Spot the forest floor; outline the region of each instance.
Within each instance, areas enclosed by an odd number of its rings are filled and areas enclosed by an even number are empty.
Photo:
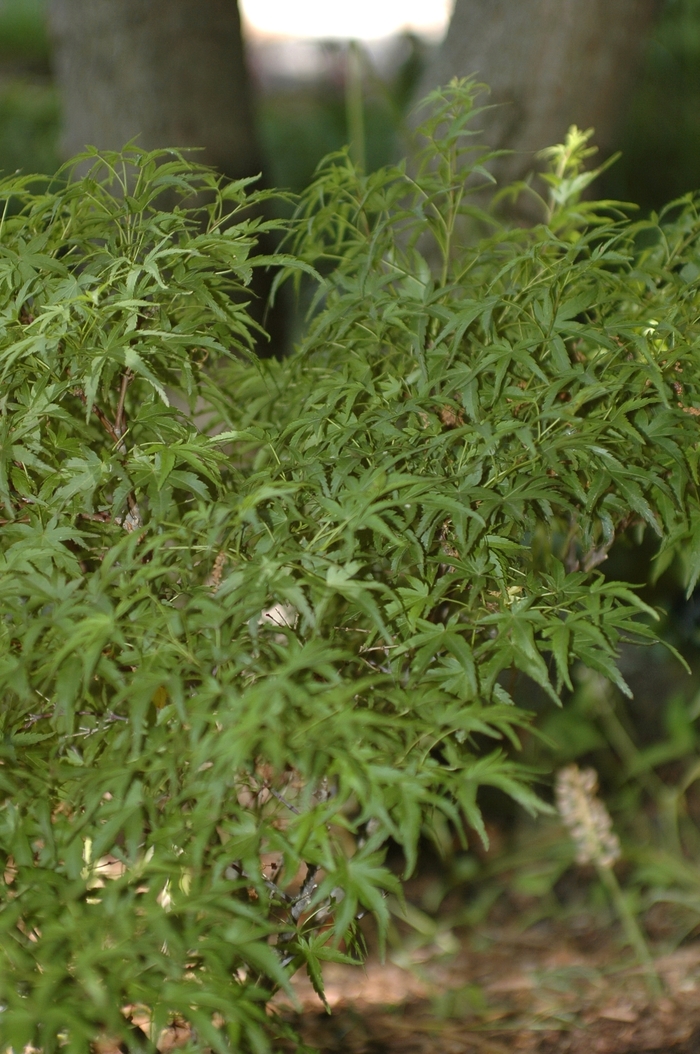
[[[285,1011],[308,1045],[327,1054],[507,1054],[637,1054],[641,1052],[700,1054],[700,939],[687,942],[654,958],[663,993],[653,997],[642,970],[621,951],[616,929],[593,924],[598,920],[583,916],[564,923],[544,920],[522,932],[516,920],[481,925],[458,935],[458,944],[448,956],[429,946],[418,951],[409,967],[371,957],[364,969],[330,963],[325,970],[326,995],[332,1014],[326,1014],[310,983],[300,973],[293,983],[302,1012]]]

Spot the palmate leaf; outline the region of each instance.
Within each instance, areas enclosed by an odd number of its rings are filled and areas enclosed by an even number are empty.
[[[352,965],[358,961],[351,956],[342,952],[330,944],[331,930],[319,933],[301,934],[294,941],[293,950],[299,961],[303,963],[314,990],[323,1003],[327,1013],[331,1014],[331,1010],[326,999],[322,969],[322,962],[334,962]]]

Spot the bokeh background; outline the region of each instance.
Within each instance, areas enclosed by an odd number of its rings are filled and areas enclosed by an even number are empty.
[[[345,89],[348,41],[352,35],[360,41],[365,97],[366,162],[369,170],[396,158],[401,149],[402,128],[418,81],[448,24],[450,0],[385,0],[381,3],[323,4],[308,0],[283,5],[274,0],[247,0],[242,6],[249,61],[257,92],[258,121],[270,183],[301,191],[323,154],[341,147],[349,140]],[[623,155],[604,178],[602,193],[636,203],[647,212],[700,185],[700,0],[669,0],[647,43],[641,73],[629,102],[618,143]],[[60,102],[53,82],[45,0],[0,0],[0,172],[21,170],[51,173],[59,165]]]

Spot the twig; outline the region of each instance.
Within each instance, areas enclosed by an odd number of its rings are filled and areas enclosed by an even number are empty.
[[[83,512],[79,512],[78,515],[82,518],[92,521],[101,522],[110,522],[111,516],[106,512],[91,513]]]
[[[317,887],[315,880],[315,876],[318,870],[317,866],[312,864],[306,863],[307,873],[303,884],[290,910],[291,917],[296,924],[302,914],[309,908],[313,894]]]
[[[125,455],[127,451],[122,439],[124,432],[121,428],[124,415],[124,401],[126,389],[133,375],[127,370],[122,378],[121,390],[117,415],[117,423],[113,424],[97,404],[93,403],[92,409],[103,427],[114,441],[120,454]],[[126,497],[129,513],[125,518],[117,517],[116,521],[130,532],[143,526],[143,522],[137,502],[133,492],[129,492]],[[74,388],[73,392],[87,407],[87,398],[82,388]]]
[[[301,888],[297,900],[307,896],[316,888],[315,877],[318,871],[318,866],[306,862],[307,874]]]
[[[270,786],[266,786],[266,789],[276,798],[291,811],[296,815],[300,815],[300,810],[286,800],[280,793]]]
[[[131,370],[127,369],[124,373],[122,377],[119,399],[114,426],[116,432],[121,438],[125,430],[125,414],[124,410],[126,394],[129,385],[134,375]]]
[[[262,876],[262,881],[266,888],[277,897],[287,904],[292,904],[295,902],[293,898],[273,882]],[[253,884],[258,879],[253,879],[240,865],[237,861],[229,866],[234,870],[245,880]]]
[[[97,404],[93,403],[92,409],[103,427],[113,439],[118,446],[124,445],[120,443],[121,437],[110,420]],[[80,387],[73,390],[73,392],[87,407],[87,398],[84,392]]]
[[[36,723],[41,720],[51,717],[50,712],[45,714],[29,714],[28,717],[23,726],[24,731],[25,730],[31,727]]]

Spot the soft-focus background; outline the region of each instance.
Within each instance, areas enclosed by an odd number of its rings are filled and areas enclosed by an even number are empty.
[[[403,122],[419,79],[446,29],[451,7],[450,0],[359,0],[347,6],[304,0],[284,4],[277,0],[246,0],[242,7],[249,62],[257,91],[258,119],[270,183],[301,190],[325,152],[341,147],[349,138],[345,87],[349,37],[361,41],[365,99],[366,158],[369,169],[396,158]],[[618,141],[623,156],[605,179],[604,193],[635,202],[648,211],[700,184],[700,0],[668,0],[645,48],[642,72],[631,95]],[[58,166],[61,111],[53,80],[45,0],[0,0],[0,171],[31,170],[49,173]]]
[[[373,168],[393,158],[396,148],[396,134],[412,90],[429,54],[447,28],[450,0],[385,0],[381,5],[364,0],[347,6],[304,0],[289,5],[272,0],[249,0],[241,6],[250,69],[257,89],[259,127],[265,150],[269,182],[299,190],[305,185],[320,157],[348,141],[344,89],[347,41],[351,36],[363,41],[367,99],[368,162]],[[0,172],[19,170],[52,173],[59,165],[61,109],[52,74],[50,37],[47,26],[47,0],[0,0]]]

